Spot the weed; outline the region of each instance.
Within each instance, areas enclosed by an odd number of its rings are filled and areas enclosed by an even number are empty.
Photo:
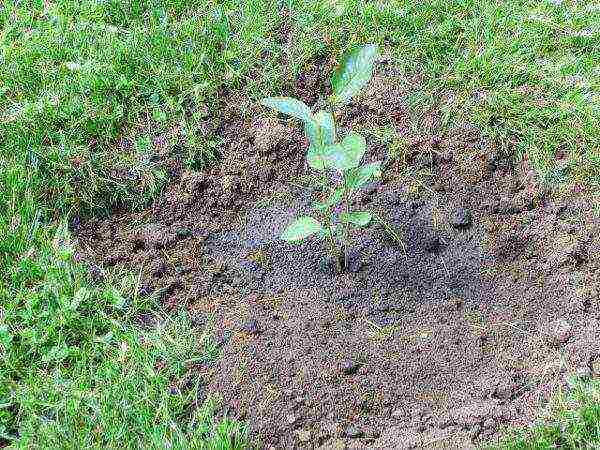
[[[340,271],[347,266],[349,231],[351,226],[364,227],[372,221],[374,215],[367,211],[351,211],[351,199],[364,185],[381,174],[381,162],[359,166],[367,149],[365,138],[357,133],[350,133],[340,141],[337,135],[334,109],[348,104],[371,79],[377,51],[376,45],[365,45],[348,53],[332,78],[333,95],[329,98],[330,111],[319,111],[314,115],[308,106],[299,100],[286,97],[275,97],[264,99],[262,104],[280,112],[302,120],[310,144],[307,154],[308,165],[314,170],[320,173],[320,182],[323,195],[321,201],[312,204],[320,220],[307,215],[297,219],[286,228],[281,237],[288,242],[299,242],[312,235],[317,235],[328,241],[329,249],[337,264]],[[335,207],[340,204],[343,211],[336,216]]]

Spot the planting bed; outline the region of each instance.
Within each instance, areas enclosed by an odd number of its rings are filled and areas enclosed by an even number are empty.
[[[553,391],[563,385],[568,375],[584,377],[600,374],[598,311],[598,228],[588,200],[559,198],[533,174],[526,160],[516,166],[496,146],[465,125],[440,136],[439,114],[433,110],[414,120],[405,109],[406,83],[391,73],[382,73],[364,95],[364,101],[341,116],[342,126],[366,132],[370,146],[367,159],[387,159],[389,145],[368,130],[384,129],[399,137],[397,159],[386,162],[382,181],[373,184],[356,200],[385,220],[387,226],[376,225],[353,234],[348,273],[336,274],[319,242],[291,245],[277,239],[286,224],[318,197],[304,164],[305,144],[299,124],[266,117],[262,109],[241,116],[226,110],[206,119],[204,132],[222,141],[220,162],[208,170],[193,172],[183,168],[179,151],[185,143],[177,130],[154,138],[155,149],[173,180],[151,207],[141,212],[117,211],[110,218],[88,220],[74,226],[84,257],[99,277],[112,265],[141,271],[140,294],[156,294],[167,308],[187,308],[198,326],[211,324],[223,354],[216,365],[193,365],[193,374],[204,382],[197,399],[217,393],[224,399],[222,412],[250,422],[253,439],[265,448],[413,448],[418,446],[464,448],[495,437],[502,426],[532,421]],[[308,92],[319,92],[322,82],[307,74],[300,85]]]

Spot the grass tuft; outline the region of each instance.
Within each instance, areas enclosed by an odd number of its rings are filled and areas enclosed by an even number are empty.
[[[585,382],[576,380],[572,385],[568,394],[559,396],[553,400],[553,405],[548,419],[531,428],[510,433],[501,444],[490,448],[501,450],[547,450],[559,448],[566,450],[572,450],[592,448],[596,448],[600,439],[600,383],[596,381]]]

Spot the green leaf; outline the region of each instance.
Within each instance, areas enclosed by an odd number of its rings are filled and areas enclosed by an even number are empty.
[[[328,146],[323,149],[323,153],[327,161],[327,166],[342,171],[346,170],[352,167],[352,160],[350,156],[342,144],[334,144]]]
[[[311,144],[307,152],[307,161],[309,166],[315,170],[322,171],[326,169],[331,167],[330,150],[328,147],[319,147]]]
[[[357,133],[351,133],[346,136],[342,142],[342,146],[347,154],[347,157],[350,163],[350,168],[358,167],[367,149],[366,144],[365,138],[361,135]]]
[[[305,122],[305,132],[312,147],[319,148],[333,144],[335,137],[335,126],[332,114],[325,111],[319,111],[311,120]]]
[[[332,100],[335,105],[346,105],[368,82],[372,76],[374,63],[377,55],[377,46],[372,44],[368,44],[351,51],[344,56],[342,64],[335,72],[331,80],[334,94]]]
[[[90,296],[92,294],[84,287],[80,287],[75,293],[71,302],[69,306],[73,310],[77,310],[81,303],[86,301]]]
[[[261,104],[282,113],[299,119],[305,122],[305,123],[313,121],[312,113],[309,107],[301,101],[290,97],[270,97],[262,100]]]
[[[354,168],[346,172],[345,177],[346,186],[351,190],[358,190],[368,182],[373,179],[381,176],[381,162],[375,162],[356,168]]]
[[[356,212],[344,213],[340,215],[340,220],[344,223],[350,223],[356,226],[361,227],[367,226],[371,222],[373,218],[372,214],[367,211],[354,211]]]
[[[310,147],[321,148],[320,142],[321,144],[320,128],[315,120],[305,121],[304,124],[305,133],[309,141]]]
[[[321,211],[324,211],[339,203],[342,200],[344,191],[342,188],[337,188],[325,202],[314,202],[313,205],[314,208]]]
[[[335,224],[328,227],[329,228],[324,228],[318,233],[318,237],[322,239],[331,237],[332,238],[336,238],[340,236],[343,231],[343,230],[339,224]]]
[[[297,219],[287,227],[281,236],[282,239],[289,242],[298,242],[322,230],[323,228],[321,224],[313,218],[308,216],[304,216]]]
[[[366,143],[364,137],[356,133],[352,133],[345,137],[341,144],[335,144],[327,147],[325,151],[326,157],[331,161],[330,166],[333,167],[342,172],[358,167],[363,156],[366,151]]]
[[[335,141],[335,124],[334,119],[332,114],[326,111],[320,111],[315,114],[314,119],[318,125],[319,129],[320,146],[332,145]]]
[[[66,344],[62,343],[52,347],[48,350],[42,355],[42,362],[47,363],[56,361],[57,362],[63,361],[65,359],[70,356],[71,353],[73,353],[72,348],[68,347]]]

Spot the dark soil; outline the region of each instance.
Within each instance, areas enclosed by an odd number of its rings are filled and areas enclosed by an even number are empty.
[[[493,438],[503,426],[528,423],[568,375],[591,369],[600,341],[598,301],[598,233],[589,202],[559,200],[536,182],[525,162],[517,167],[467,126],[439,137],[435,111],[416,124],[405,113],[403,84],[392,76],[379,76],[361,106],[352,106],[342,119],[345,127],[389,126],[408,142],[400,160],[387,164],[383,180],[370,186],[356,202],[377,212],[401,238],[400,244],[380,224],[353,234],[348,272],[337,273],[318,241],[292,246],[277,237],[293,216],[305,212],[320,193],[311,186],[304,163],[305,143],[299,126],[270,119],[247,119],[227,113],[225,123],[210,130],[224,140],[221,163],[205,174],[184,170],[175,151],[163,158],[174,180],[150,209],[139,213],[119,212],[109,218],[86,221],[76,229],[86,259],[101,267],[120,266],[142,272],[141,294],[156,293],[167,308],[187,308],[198,325],[213,323],[223,355],[214,368],[202,374],[208,392],[223,396],[223,413],[249,421],[260,448],[414,448],[423,447],[469,448],[479,441]],[[371,137],[369,159],[384,159],[386,146]],[[412,135],[410,130],[419,128],[423,134]]]

